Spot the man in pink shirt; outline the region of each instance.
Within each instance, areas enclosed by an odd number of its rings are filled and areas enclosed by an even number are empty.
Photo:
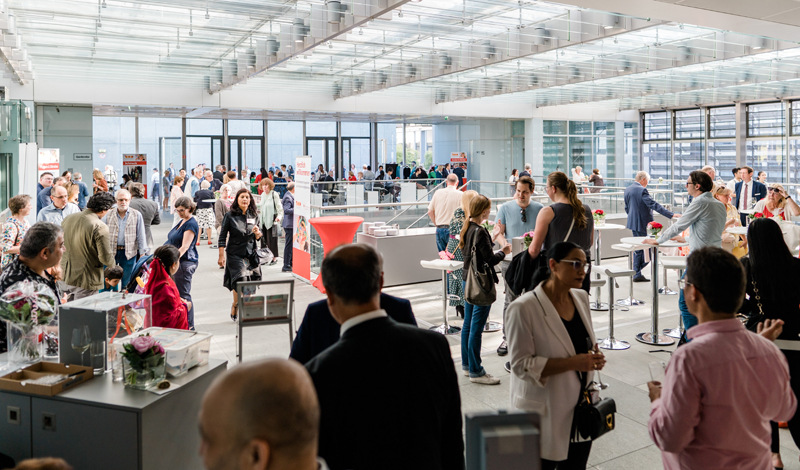
[[[688,257],[684,291],[689,311],[697,317],[700,323],[689,332],[691,342],[677,349],[669,362],[664,383],[649,382],[651,412],[648,427],[651,438],[662,452],[664,470],[713,469],[772,470],[770,421],[788,421],[795,413],[797,401],[791,388],[788,365],[782,352],[766,338],[747,331],[735,315],[743,301],[746,279],[740,262],[732,255],[717,247],[705,247],[695,251]]]

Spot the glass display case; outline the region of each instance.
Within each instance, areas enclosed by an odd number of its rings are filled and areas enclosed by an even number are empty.
[[[113,359],[108,357],[114,354],[113,341],[117,338],[121,339],[133,333],[152,326],[151,296],[140,294],[127,294],[115,292],[105,292],[61,305],[58,313],[59,355],[59,362],[67,364],[82,364],[81,350],[71,347],[74,330],[79,331],[88,326],[91,341],[105,340],[107,354],[105,362],[105,370],[109,370]]]

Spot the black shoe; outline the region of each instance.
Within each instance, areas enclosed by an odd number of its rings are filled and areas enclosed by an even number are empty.
[[[285,268],[282,268],[281,272],[292,272],[292,268],[288,268],[284,267]]]
[[[511,367],[510,362],[506,362],[504,365],[504,369],[508,372],[510,373],[511,371]]]
[[[456,306],[456,311],[457,317],[464,318],[464,306]]]
[[[633,277],[633,282],[649,282],[649,279],[648,279],[643,276],[639,276],[637,277]]]
[[[504,356],[508,354],[507,342],[503,341],[497,350],[497,354],[500,356]]]

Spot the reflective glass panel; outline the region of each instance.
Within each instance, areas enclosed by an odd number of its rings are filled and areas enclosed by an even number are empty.
[[[736,116],[735,107],[730,106],[728,107],[724,107],[712,108],[709,110],[710,114],[710,121],[709,138],[736,137]]]
[[[752,137],[763,136],[775,136],[784,135],[785,115],[782,103],[766,103],[768,104],[748,105],[748,136]]]
[[[675,112],[675,139],[687,139],[702,138],[704,135],[704,129],[703,110],[699,109],[693,109],[689,110],[679,110]]]

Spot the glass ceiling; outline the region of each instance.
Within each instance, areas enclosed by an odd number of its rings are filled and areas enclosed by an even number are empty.
[[[654,26],[582,42],[553,50],[427,78],[417,76],[403,84],[370,92],[435,98],[440,102],[478,98],[529,103],[537,107],[584,102],[611,102],[623,109],[713,102],[800,92],[800,57],[794,44],[654,20]],[[127,83],[204,88],[223,64],[254,52],[257,42],[276,36],[297,17],[310,21],[312,7],[319,8],[325,1],[286,2],[274,0],[8,0],[8,9],[38,78],[65,78],[94,82]],[[448,56],[456,60],[458,51],[473,44],[513,34],[532,35],[537,25],[558,24],[577,8],[539,1],[480,0],[425,0],[408,2],[392,10],[390,19],[377,19],[326,41],[305,54],[300,54],[235,87],[257,90],[308,92],[331,96],[337,86],[367,74],[421,61],[422,56]],[[601,12],[582,10],[581,23],[607,29]],[[341,0],[352,12],[371,0]],[[554,25],[548,35],[565,34]],[[4,55],[13,52],[7,47],[1,48]]]

